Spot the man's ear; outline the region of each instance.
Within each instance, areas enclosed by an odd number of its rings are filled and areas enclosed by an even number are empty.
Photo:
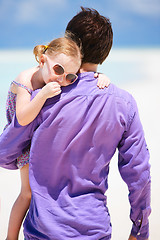
[[[40,67],[43,67],[45,62],[46,62],[47,58],[45,55],[46,54],[42,54],[40,58],[40,62],[39,60]]]

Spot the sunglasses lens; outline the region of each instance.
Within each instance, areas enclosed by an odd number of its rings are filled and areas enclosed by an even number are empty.
[[[71,83],[74,83],[72,82],[76,81],[77,77],[77,75],[73,74],[67,74],[66,76],[66,80]]]
[[[64,74],[64,70],[62,66],[58,64],[56,64],[53,68],[54,71],[56,75],[60,75]]]

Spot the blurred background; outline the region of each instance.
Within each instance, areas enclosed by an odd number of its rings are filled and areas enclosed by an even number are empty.
[[[0,49],[17,49],[26,48],[24,49],[33,48],[36,44],[46,43],[54,38],[59,36],[64,33],[66,25],[73,16],[80,10],[80,6],[95,8],[104,16],[108,16],[111,20],[114,32],[114,47],[128,47],[132,46],[137,47],[155,47],[160,45],[160,0],[102,0],[59,0],[5,0],[0,0],[0,27],[1,31],[0,44]]]
[[[160,86],[160,0],[86,0],[6,0],[0,0],[0,27],[1,31],[0,36],[0,132],[1,134],[6,123],[5,110],[5,105],[8,91],[11,81],[22,71],[36,64],[32,51],[35,45],[42,44],[46,44],[56,37],[62,36],[68,23],[75,14],[80,11],[80,6],[94,8],[101,14],[110,18],[112,25],[114,38],[113,47],[106,61],[99,67],[99,71],[107,75],[111,80],[111,82],[128,91],[133,95],[137,102],[142,123],[151,157],[150,160],[151,165],[152,187],[152,213],[150,217],[150,240],[160,240],[160,234],[159,230],[160,226],[159,215],[160,217],[160,189],[159,185],[160,181],[160,176],[159,172],[160,166],[159,148],[160,140],[160,96],[159,92]],[[109,178],[108,203],[113,229],[113,240],[127,240],[131,229],[131,224],[129,217],[130,207],[128,201],[128,191],[126,185],[121,179],[118,171],[117,162],[117,152],[111,162]],[[15,171],[0,169],[0,240],[4,240],[6,236],[7,230],[8,220],[11,208],[20,190],[20,181],[19,170]],[[20,240],[23,240],[23,228],[20,234]]]

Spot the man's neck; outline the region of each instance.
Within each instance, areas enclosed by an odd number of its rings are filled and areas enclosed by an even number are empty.
[[[89,63],[86,63],[82,64],[82,65],[79,71],[80,73],[87,72],[97,72],[98,64]]]

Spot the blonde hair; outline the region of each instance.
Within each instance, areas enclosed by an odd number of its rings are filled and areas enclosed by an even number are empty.
[[[74,58],[76,57],[79,64],[81,65],[82,56],[81,47],[77,47],[79,46],[70,38],[70,34],[65,34],[65,36],[63,37],[58,38],[53,40],[47,45],[39,45],[35,46],[33,52],[35,56],[37,62],[39,63],[41,58],[42,54],[46,54],[50,55],[54,54],[58,54],[62,53],[68,56],[74,57]]]

